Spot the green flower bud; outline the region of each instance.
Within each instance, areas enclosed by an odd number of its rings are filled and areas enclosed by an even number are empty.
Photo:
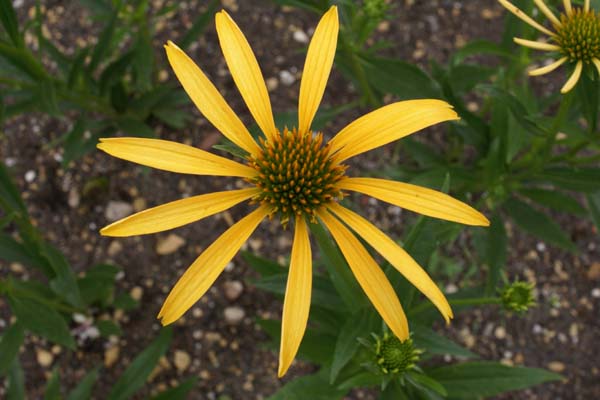
[[[383,374],[400,374],[415,369],[417,363],[423,351],[414,347],[413,340],[409,338],[402,342],[395,336],[386,332],[382,338],[376,337],[375,350],[376,363]]]
[[[500,290],[500,295],[502,303],[505,310],[518,313],[524,313],[532,307],[537,306],[533,294],[534,284],[521,281],[516,281]]]

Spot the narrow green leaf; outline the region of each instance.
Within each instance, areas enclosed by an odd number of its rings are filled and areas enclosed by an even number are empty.
[[[13,7],[12,0],[0,0],[0,21],[5,30],[8,34],[11,40],[16,47],[22,47],[23,43],[23,40],[19,32],[18,25],[18,21]]]
[[[21,198],[20,193],[13,181],[7,169],[1,161],[0,164],[0,205],[6,213],[13,211],[20,213],[24,218],[28,215],[26,207]]]
[[[241,254],[243,259],[257,272],[263,277],[267,277],[279,274],[286,272],[283,266],[274,261],[264,258],[258,256],[253,253],[244,250]]]
[[[315,374],[303,376],[295,379],[289,382],[285,385],[276,393],[268,398],[267,400],[332,400],[340,399],[346,394],[347,390],[341,390],[328,384],[327,369],[323,368]]]
[[[586,214],[585,208],[576,200],[564,193],[554,190],[550,190],[539,188],[521,188],[518,192],[539,204],[553,209],[558,211],[570,213],[578,216],[582,216]]]
[[[50,282],[50,286],[54,291],[55,293],[64,298],[71,304],[76,307],[83,307],[83,301],[77,283],[77,279],[73,271],[65,257],[57,248],[49,244],[44,244],[43,254],[49,262],[56,276]]]
[[[79,382],[75,388],[68,394],[67,400],[87,400],[91,398],[92,390],[95,384],[98,379],[100,367],[96,367],[85,375]]]
[[[339,248],[334,244],[333,239],[329,236],[321,223],[314,224],[310,223],[310,229],[317,241],[324,263],[334,287],[346,305],[349,310],[357,310],[368,304],[366,297],[356,281]]]
[[[427,352],[424,354],[447,355],[451,355],[466,358],[478,358],[478,356],[470,351],[443,336],[440,335],[427,326],[412,324],[412,338],[417,348],[423,349]]]
[[[39,81],[46,80],[48,77],[44,68],[25,48],[16,48],[0,42],[0,57],[4,58],[8,62],[34,80]]]
[[[130,311],[135,309],[139,306],[139,302],[135,300],[127,293],[122,293],[116,297],[113,303],[113,307],[126,311]]]
[[[44,396],[44,400],[62,400],[60,392],[60,378],[59,373],[57,367],[53,371],[51,376],[46,385]]]
[[[212,0],[208,5],[206,10],[202,13],[196,16],[190,28],[188,29],[186,34],[178,41],[178,45],[183,49],[187,49],[193,42],[199,39],[202,35],[204,31],[212,20],[216,10],[219,5],[219,0]]]
[[[156,136],[154,130],[149,126],[142,121],[133,118],[127,117],[121,117],[115,121],[117,126],[122,132],[128,136],[134,136],[141,137],[152,138]]]
[[[376,375],[370,372],[365,371],[355,374],[337,386],[337,389],[347,391],[356,388],[373,387],[381,384],[382,380],[381,376]]]
[[[95,324],[99,331],[101,336],[106,338],[110,336],[121,336],[122,332],[121,328],[114,322],[110,320],[98,320]]]
[[[446,397],[447,395],[447,391],[440,383],[424,374],[409,371],[407,374],[407,378],[414,386],[418,387],[427,391],[432,391],[439,395]]]
[[[24,375],[23,370],[18,359],[15,359],[11,368],[8,375],[8,386],[6,396],[6,400],[22,400],[26,399],[25,392]]]
[[[508,240],[506,231],[504,226],[504,222],[499,213],[495,213],[490,220],[491,224],[486,233],[487,239],[485,245],[485,259],[489,269],[486,284],[486,293],[490,295],[494,294],[496,286],[505,267],[508,253]]]
[[[172,328],[168,327],[161,330],[158,338],[153,342],[134,359],[112,388],[108,396],[108,400],[123,400],[127,399],[141,388],[156,365],[158,361],[165,353],[168,349],[171,341],[173,332]]]
[[[450,397],[469,398],[498,395],[506,392],[528,388],[545,382],[561,380],[562,376],[542,369],[521,367],[511,367],[493,362],[470,362],[440,367],[428,371],[427,375],[436,380],[446,389]]]
[[[0,377],[5,375],[10,369],[14,361],[18,356],[20,347],[24,339],[24,333],[23,328],[18,322],[13,324],[5,330],[0,340]]]
[[[152,84],[152,78],[155,64],[154,51],[151,40],[150,34],[147,27],[144,27],[139,30],[134,49],[133,68],[135,72],[135,79],[136,87],[141,91],[146,91],[150,89]]]
[[[359,347],[357,338],[367,336],[370,332],[375,331],[379,318],[370,308],[365,308],[349,317],[341,328],[337,338],[330,370],[329,382],[333,384],[341,370],[354,356]]]
[[[98,264],[87,270],[84,277],[78,279],[77,283],[84,303],[89,306],[93,304],[98,304],[102,306],[106,306],[113,300],[115,285],[115,279],[116,275],[119,271],[119,268],[108,264]]]
[[[600,232],[600,191],[595,193],[587,194],[586,199],[592,220],[596,226],[598,232]]]
[[[88,70],[93,72],[97,68],[99,64],[105,57],[111,45],[111,42],[115,31],[116,23],[118,18],[119,8],[112,10],[112,14],[109,21],[100,35],[97,43],[92,53],[90,62],[88,66]]]
[[[486,40],[476,40],[468,43],[454,52],[452,56],[452,60],[455,65],[463,62],[469,56],[485,54],[491,55],[495,55],[507,58],[513,58],[514,55],[496,43]]]
[[[557,167],[553,168],[549,168],[532,178],[538,181],[551,183],[559,187],[565,189],[588,193],[596,192],[598,189],[598,182],[600,182],[600,168],[578,168]]]
[[[577,248],[560,227],[556,224],[545,214],[533,208],[527,204],[515,198],[511,198],[505,203],[503,207],[517,225],[524,230],[549,243],[554,244],[572,252],[577,251]]]
[[[43,262],[38,257],[30,252],[22,243],[18,242],[10,236],[6,234],[0,233],[0,259],[10,262],[16,262],[40,268],[45,268],[42,266]]]
[[[28,298],[17,298],[9,295],[8,300],[9,304],[19,323],[25,328],[36,334],[40,335],[55,343],[66,346],[70,349],[75,349],[75,342],[70,333],[67,323],[57,311],[38,301]]]
[[[166,390],[151,398],[151,400],[184,400],[188,398],[188,394],[195,386],[197,381],[197,377],[190,377],[177,386],[173,388]]]

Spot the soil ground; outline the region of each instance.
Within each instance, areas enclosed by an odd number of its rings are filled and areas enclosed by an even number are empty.
[[[230,179],[184,176],[153,170],[146,170],[95,151],[65,169],[60,167],[60,150],[47,145],[68,130],[69,121],[52,119],[42,115],[28,115],[7,121],[0,137],[0,155],[12,170],[34,220],[48,240],[60,247],[76,270],[83,271],[96,263],[111,262],[123,268],[118,290],[139,294],[142,307],[124,315],[111,315],[125,332],[116,342],[99,339],[85,342],[74,354],[32,336],[27,339],[21,358],[26,375],[28,398],[42,398],[44,384],[54,366],[59,369],[64,387],[72,387],[85,372],[98,365],[106,365],[94,393],[96,398],[104,398],[108,390],[136,354],[148,344],[159,325],[155,317],[168,291],[188,265],[231,223],[246,213],[246,206],[236,206],[232,211],[169,232],[141,237],[111,239],[99,236],[98,229],[107,224],[106,211],[112,202],[121,201],[135,210],[156,205],[190,195],[230,189],[240,183]],[[524,317],[507,316],[493,307],[461,314],[443,333],[456,339],[485,359],[500,360],[508,364],[543,367],[562,373],[567,380],[502,397],[506,399],[600,399],[600,374],[597,355],[600,324],[597,317],[600,304],[600,259],[598,237],[590,222],[561,217],[558,221],[579,247],[579,254],[569,254],[511,229],[508,276],[537,282],[539,306]],[[267,336],[253,322],[258,317],[278,317],[282,306],[279,301],[246,283],[254,274],[238,255],[205,297],[175,325],[175,337],[160,369],[136,398],[143,398],[194,375],[200,377],[190,399],[265,399],[286,381],[311,370],[311,366],[297,361],[283,381],[276,378],[277,355],[263,346]],[[495,1],[405,1],[398,1],[389,22],[380,26],[377,35],[394,43],[388,54],[425,65],[432,59],[444,63],[453,50],[474,38],[500,39],[503,12]],[[266,77],[272,81],[271,99],[276,112],[295,109],[305,45],[294,39],[294,31],[310,34],[319,17],[297,9],[283,9],[265,1],[222,1],[249,39]],[[246,123],[251,119],[226,70],[213,25],[190,53]],[[45,1],[46,8],[57,16],[46,26],[51,35],[66,48],[73,48],[78,39],[96,36],[97,28],[77,2]],[[289,232],[280,235],[278,226],[264,222],[248,243],[250,251],[284,261],[292,247]],[[205,1],[182,1],[179,9],[158,31],[155,45],[164,67],[161,43],[181,38],[194,15],[205,7]],[[219,139],[219,134],[191,108],[195,121],[181,132],[158,127],[160,138],[192,144],[208,149]],[[338,106],[358,98],[352,87],[334,70],[323,101],[324,106]],[[353,163],[354,173],[382,168],[384,148]],[[392,226],[392,217],[384,203],[367,203],[362,212],[376,217],[381,226]],[[344,112],[327,129],[332,133],[368,109]],[[106,177],[108,186],[92,195],[84,195],[85,186]],[[40,365],[38,355],[43,351],[54,353],[50,365]],[[33,3],[25,0],[18,9],[21,18],[25,18]],[[165,243],[172,243],[177,249],[169,254],[158,254]],[[356,391],[351,398],[374,398],[370,391]],[[9,309],[0,301],[0,314],[5,324]],[[2,274],[16,267],[0,264]],[[295,77],[290,84],[281,73]],[[230,292],[241,284],[243,293]],[[107,363],[110,351],[117,358]],[[230,313],[243,313],[238,321]],[[169,79],[175,79],[165,66]],[[431,134],[428,129],[418,135]]]

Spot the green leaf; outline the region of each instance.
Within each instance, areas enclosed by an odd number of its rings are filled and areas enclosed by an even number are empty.
[[[83,303],[77,282],[76,276],[67,261],[65,257],[60,251],[50,244],[44,244],[43,254],[46,258],[51,266],[55,274],[55,278],[50,281],[50,286],[56,294],[66,299],[71,304],[76,307],[82,307]]]
[[[380,385],[382,381],[382,377],[366,371],[355,374],[337,386],[338,389],[346,391],[355,388],[373,387],[374,386]]]
[[[333,336],[316,331],[308,327],[305,333],[298,351],[298,357],[320,364],[329,363],[335,346],[335,339]],[[279,348],[281,333],[281,321],[262,319],[258,319],[256,323],[271,337],[273,345]]]
[[[289,382],[276,393],[268,398],[267,400],[332,400],[340,399],[346,394],[347,390],[341,390],[328,384],[327,370],[323,368],[315,374],[300,377]]]
[[[553,222],[547,215],[533,208],[527,204],[515,198],[511,198],[505,203],[503,207],[517,225],[524,230],[549,243],[554,244],[572,252],[577,251],[577,248],[569,238],[558,225]]]
[[[153,68],[155,64],[154,54],[150,34],[147,27],[144,27],[139,33],[134,48],[134,53],[133,66],[136,76],[136,80],[135,80],[137,88],[141,91],[146,91],[150,89],[152,84]]]
[[[435,368],[426,374],[436,380],[446,389],[450,397],[465,398],[470,398],[484,396],[492,396],[511,391],[528,388],[545,382],[561,380],[562,376],[542,369],[521,367],[511,367],[493,362],[470,362]]]
[[[484,54],[501,56],[507,58],[514,58],[513,54],[500,46],[497,43],[486,40],[476,40],[468,43],[454,52],[452,56],[452,62],[455,64],[461,64],[466,58],[470,56]]]
[[[28,215],[26,207],[21,198],[20,193],[13,181],[7,169],[1,161],[0,164],[0,205],[7,214],[12,211],[19,212],[24,218]]]
[[[29,52],[26,48],[15,48],[4,43],[0,42],[0,57],[4,58],[6,61],[31,78],[36,81],[46,80],[48,77],[44,68]]]
[[[466,358],[478,358],[478,356],[470,351],[450,340],[440,335],[427,326],[412,324],[412,338],[416,347],[425,350],[426,354],[449,355]]]
[[[149,126],[142,121],[133,118],[127,117],[121,117],[115,121],[119,129],[128,136],[144,137],[148,138],[152,138],[156,136],[154,130]]]
[[[327,270],[332,283],[349,310],[357,310],[369,304],[366,297],[356,281],[340,250],[334,243],[321,223],[314,224],[310,223],[310,229],[317,241],[323,261]]]
[[[192,377],[187,379],[177,386],[173,388],[166,390],[151,398],[151,400],[184,400],[188,398],[188,394],[194,387],[196,385],[197,379],[196,377]]]
[[[440,89],[434,80],[426,73],[418,67],[413,64],[396,59],[375,57],[367,57],[362,60],[367,78],[372,85],[382,93],[390,93],[395,95],[402,99],[437,98],[442,98]]]
[[[330,281],[320,276],[314,276],[313,281],[311,297],[311,304],[317,306],[334,311],[338,311],[344,307],[344,305],[336,294],[333,286]],[[252,283],[256,286],[256,287],[282,296],[285,294],[288,275],[287,273],[273,275],[260,279]]]
[[[108,396],[108,400],[123,400],[127,399],[140,389],[144,384],[161,357],[165,354],[169,347],[172,337],[172,328],[168,327],[161,330],[158,338],[153,342],[134,359],[112,388]]]
[[[107,306],[113,298],[114,293],[115,279],[116,275],[119,271],[118,267],[108,264],[96,264],[88,270],[83,278],[79,278],[77,282],[81,293],[82,298],[85,304],[89,306],[98,302],[101,306]]]
[[[99,331],[102,337],[117,336],[121,336],[122,332],[121,328],[114,322],[110,320],[98,320],[95,324]]]
[[[92,391],[93,387],[98,379],[100,367],[96,367],[85,375],[79,382],[77,386],[68,394],[67,400],[87,400],[91,398]]]
[[[205,11],[196,16],[191,26],[187,31],[187,32],[178,42],[179,47],[183,49],[187,49],[193,42],[198,40],[202,35],[208,25],[212,20],[216,10],[219,5],[219,0],[212,0],[208,5]]]
[[[24,374],[21,366],[18,360],[19,359],[15,359],[9,373],[8,378],[8,386],[6,396],[6,400],[22,400],[26,399],[25,392],[24,378]]]
[[[536,180],[553,184],[564,189],[588,193],[596,192],[598,189],[598,182],[600,182],[600,168],[572,168],[562,167],[560,168],[549,168],[533,177]]]
[[[20,347],[24,339],[24,333],[23,328],[19,323],[15,323],[8,327],[4,332],[0,340],[0,377],[5,375],[10,369],[14,361],[18,356]]]
[[[539,204],[553,209],[558,211],[570,213],[578,216],[582,216],[586,214],[585,208],[576,200],[564,193],[553,190],[550,190],[538,188],[519,188],[519,193]]]
[[[477,84],[482,84],[490,79],[495,74],[495,69],[472,64],[459,64],[451,68],[449,72],[449,81],[453,89],[457,94],[466,93],[473,89]]]
[[[119,8],[115,8],[117,9],[112,10],[112,14],[109,21],[104,28],[92,53],[90,62],[88,66],[88,70],[92,72],[96,69],[99,64],[105,57],[110,47],[111,43],[115,30],[119,12]]]
[[[263,277],[267,277],[280,274],[286,272],[285,268],[276,262],[262,257],[260,257],[251,252],[243,251],[241,254],[242,258],[257,272]]]
[[[18,21],[12,4],[12,0],[0,0],[0,21],[5,30],[8,34],[11,40],[16,47],[22,47],[23,43],[23,40],[19,32],[18,25]]]
[[[598,231],[600,232],[600,191],[595,193],[586,195],[586,199],[591,217]]]
[[[65,346],[70,349],[75,349],[75,342],[71,336],[67,323],[64,319],[57,311],[38,301],[27,298],[18,298],[9,295],[8,300],[12,310],[20,324],[25,328],[36,334],[40,335],[55,343]]]
[[[122,293],[116,297],[112,305],[116,308],[121,309],[125,311],[130,311],[135,309],[139,306],[139,302],[135,300],[127,293]]]
[[[6,234],[0,233],[0,259],[10,262],[16,262],[43,269],[45,269],[45,266],[42,260],[36,255],[31,253],[26,246],[18,242],[10,236]]]
[[[357,337],[367,336],[370,332],[375,331],[379,318],[371,309],[363,309],[349,317],[341,328],[337,338],[330,371],[329,382],[333,384],[341,370],[354,356],[359,347]]]
[[[507,258],[508,240],[506,231],[504,226],[504,222],[499,214],[500,213],[495,213],[490,220],[491,224],[487,231],[486,235],[487,239],[485,245],[485,259],[489,269],[486,284],[486,292],[490,295],[494,294],[495,289],[502,272],[505,267]]]
[[[60,392],[60,380],[59,373],[57,367],[53,371],[51,376],[46,385],[46,388],[44,394],[44,400],[62,400]]]
[[[409,371],[407,374],[407,379],[415,386],[421,389],[428,391],[432,391],[442,396],[447,397],[447,391],[440,383],[424,374]]]

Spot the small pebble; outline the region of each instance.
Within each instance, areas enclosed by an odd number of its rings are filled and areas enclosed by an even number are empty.
[[[139,286],[136,286],[132,288],[130,292],[130,295],[134,300],[139,302],[141,299],[143,295],[143,288]]]
[[[500,326],[499,326],[494,330],[494,334],[497,339],[501,339],[501,340],[506,338],[506,330],[504,327]]]
[[[37,175],[35,171],[31,170],[30,170],[25,173],[24,178],[26,182],[30,183],[34,181]]]
[[[595,298],[600,298],[600,288],[593,288],[591,292],[591,296]]]
[[[175,350],[174,354],[174,358],[173,361],[176,368],[180,373],[186,371],[190,365],[191,363],[191,357],[187,352],[180,350]]]
[[[166,255],[171,254],[175,252],[186,243],[185,239],[175,234],[170,234],[165,238],[159,239],[156,247],[156,252],[160,255]]]
[[[236,325],[240,323],[243,319],[245,316],[245,312],[241,307],[235,306],[231,306],[233,307],[229,307],[225,308],[224,313],[225,321],[230,325]]]
[[[293,84],[296,80],[296,79],[292,73],[286,70],[283,70],[279,72],[279,78],[282,84],[289,86]]]
[[[38,349],[36,352],[36,358],[39,365],[43,367],[47,367],[51,365],[54,359],[54,357],[52,353],[47,351],[43,349]]]
[[[119,201],[109,201],[105,210],[105,217],[109,222],[113,222],[123,218],[129,215],[133,212],[133,206],[127,202]]]
[[[228,281],[224,283],[224,293],[226,298],[231,301],[234,301],[239,298],[243,291],[243,284],[239,281]]]
[[[299,30],[294,31],[293,35],[293,39],[297,42],[304,44],[308,43],[309,42],[309,38],[307,34],[303,31],[299,29]]]
[[[553,361],[549,363],[548,362],[547,366],[551,371],[559,373],[564,371],[566,367],[564,363],[557,361]]]
[[[104,364],[106,368],[110,367],[115,364],[115,363],[119,357],[120,350],[119,346],[115,345],[107,349],[104,354]]]

